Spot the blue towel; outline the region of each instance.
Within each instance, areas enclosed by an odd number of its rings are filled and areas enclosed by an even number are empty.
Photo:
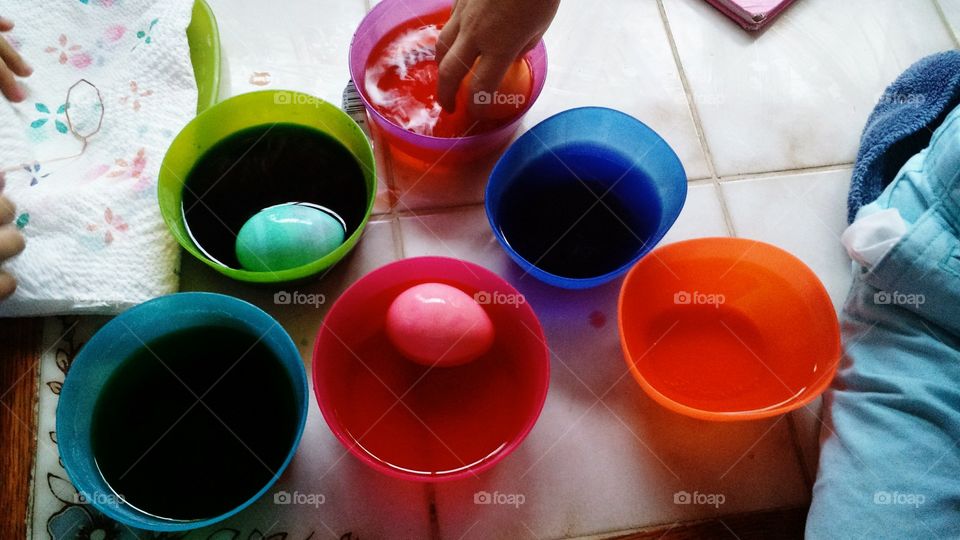
[[[895,207],[909,224],[907,234],[870,270],[858,266],[842,318],[845,355],[830,389],[825,393],[820,462],[805,534],[808,540],[844,538],[879,539],[960,539],[960,454],[957,447],[960,436],[960,108],[954,108],[936,131],[927,148],[912,157],[878,199],[866,207],[873,211]]]
[[[960,51],[948,51],[924,58],[912,66],[889,87],[870,117],[864,132],[852,179],[848,202],[848,221],[852,223],[858,210],[878,198],[885,187],[896,177],[899,170],[908,160],[928,145],[933,132],[943,121],[948,113],[960,103]]]

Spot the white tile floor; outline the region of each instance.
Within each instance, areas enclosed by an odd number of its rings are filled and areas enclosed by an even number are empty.
[[[954,39],[960,42],[960,1],[956,0],[937,0],[938,3],[948,23],[953,34]]]
[[[800,0],[759,36],[736,31],[737,27],[709,5],[697,0],[663,0],[669,23],[717,171],[720,176],[790,170],[853,162],[862,126],[887,85],[919,57],[956,46],[941,18],[933,1],[867,0]]]
[[[714,516],[806,504],[815,467],[819,404],[787,417],[752,423],[712,424],[678,416],[653,403],[628,377],[616,337],[615,304],[618,282],[587,292],[558,291],[522,276],[492,237],[481,205],[487,164],[474,167],[469,175],[409,170],[381,155],[379,217],[366,234],[356,253],[327,277],[302,289],[335,297],[344,287],[371,269],[405,255],[440,254],[470,259],[512,280],[540,314],[553,350],[551,389],[540,422],[516,453],[479,479],[433,487],[401,485],[368,472],[350,456],[336,462],[340,450],[314,408],[299,456],[283,481],[283,489],[318,490],[329,495],[323,508],[277,514],[283,530],[316,530],[316,539],[332,536],[478,538],[575,537]],[[960,23],[960,0],[800,0],[761,35],[749,35],[700,0],[564,0],[556,22],[546,37],[551,66],[546,89],[522,128],[565,109],[592,103],[625,110],[661,133],[679,153],[692,182],[686,208],[665,243],[694,237],[735,235],[768,241],[796,254],[819,275],[839,308],[849,285],[849,263],[837,240],[845,225],[846,190],[861,128],[884,88],[900,72],[923,55],[954,47]],[[246,0],[210,0],[219,21],[225,56],[224,96],[265,88],[295,88],[337,103],[347,78],[346,57],[351,34],[371,2],[360,0],[299,0],[278,4]],[[326,308],[280,309],[272,303],[273,290],[246,288],[226,281],[190,260],[183,268],[184,288],[223,291],[251,300],[279,317],[309,360],[313,336]],[[520,507],[475,505],[472,497],[480,490],[522,494],[526,501]],[[723,505],[677,505],[672,496],[680,490],[725,496]],[[271,520],[271,503],[262,501],[250,513],[259,524]],[[426,520],[431,500],[434,520]]]

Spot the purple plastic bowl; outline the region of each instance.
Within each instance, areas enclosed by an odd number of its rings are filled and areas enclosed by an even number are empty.
[[[530,99],[520,114],[512,121],[494,130],[470,136],[457,138],[442,138],[416,134],[392,123],[375,109],[368,99],[364,83],[366,67],[372,50],[385,35],[397,27],[414,18],[431,14],[452,6],[452,0],[419,0],[413,4],[407,0],[383,0],[370,11],[362,21],[354,35],[350,49],[350,74],[357,87],[367,112],[386,143],[414,157],[431,161],[471,159],[490,153],[505,146],[511,139],[523,117],[540,95],[545,83],[547,72],[547,55],[543,40],[524,56],[531,68],[533,85]]]

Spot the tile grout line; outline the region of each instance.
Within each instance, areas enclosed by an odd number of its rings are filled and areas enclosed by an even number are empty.
[[[401,226],[397,208],[399,197],[395,188],[392,155],[387,144],[383,140],[378,130],[374,127],[369,137],[372,149],[376,156],[378,146],[381,154],[382,172],[377,170],[378,183],[379,187],[379,177],[383,179],[387,192],[388,209],[384,213],[371,216],[371,223],[376,219],[382,222],[390,223],[393,240],[394,254],[398,261],[406,258]],[[364,0],[369,12],[370,8],[370,0]]]
[[[394,253],[397,257],[397,260],[402,260],[406,258],[405,249],[403,243],[402,225],[398,216],[392,216],[390,221],[394,242]]]
[[[725,194],[722,186],[718,179],[715,179],[713,183],[720,206],[728,236],[732,238],[737,238],[739,237],[734,226],[732,216],[727,203]]]
[[[689,81],[686,75],[672,29],[665,9],[664,0],[656,0],[661,18],[687,99],[689,108],[707,165],[710,172],[724,219],[728,235],[734,238],[738,237],[722,185],[705,133]],[[806,466],[795,425],[792,412],[787,417],[794,454],[797,459],[802,479],[808,490],[812,489],[812,484]],[[830,165],[819,169],[834,167]],[[759,177],[763,177],[764,173],[760,173]]]
[[[794,413],[803,409],[799,409],[787,412],[787,418],[788,428],[795,450],[795,454],[799,463],[802,478],[808,493],[812,493],[814,479],[807,467],[807,460],[801,444],[800,437],[796,424]]]
[[[424,217],[448,214],[480,208],[485,209],[485,201],[476,201],[444,206],[430,206],[419,208],[409,208],[402,210],[392,210],[388,212],[373,215],[370,221],[379,222],[387,222],[408,217]],[[710,186],[714,186],[715,182],[713,178],[703,178],[687,182],[688,188],[694,188]]]
[[[392,155],[387,144],[382,139],[378,134],[370,137],[374,153],[380,146],[383,168],[383,179],[387,189],[388,209],[384,214],[380,214],[390,225],[393,241],[393,247],[394,255],[398,261],[406,258],[401,219],[401,212],[397,210],[399,203],[399,193],[395,187],[393,161]],[[426,501],[427,521],[431,539],[440,539],[439,516],[436,501],[436,488],[431,484],[425,482],[423,490]],[[363,0],[367,7],[367,12],[371,10],[370,0]]]
[[[657,4],[664,30],[678,71],[678,75],[686,97],[689,110],[712,181],[715,186],[728,235],[736,238],[736,233],[726,199],[721,188],[714,160],[707,141],[700,116],[696,105],[691,87],[682,64],[675,38],[666,11],[663,0],[657,0]]]
[[[433,483],[425,483],[424,487],[428,508],[428,522],[431,540],[440,540],[442,537],[440,528],[438,507],[437,504],[437,485]]]
[[[721,184],[733,183],[743,181],[772,178],[777,178],[787,176],[810,174],[828,172],[834,172],[853,169],[855,165],[853,162],[840,163],[798,168],[745,173],[719,177],[718,179]]]
[[[960,37],[948,18],[942,4],[942,0],[931,0],[943,23],[946,27],[954,42],[957,47],[960,47]]]
[[[474,209],[478,207],[485,208],[485,201],[474,201],[447,205],[416,207],[409,207],[403,210],[394,209],[378,214],[371,215],[371,221],[387,222],[393,219],[398,219],[406,217],[422,217],[452,213],[457,211]],[[687,184],[688,188],[693,188],[711,186],[715,184],[714,178],[702,178],[688,181]]]

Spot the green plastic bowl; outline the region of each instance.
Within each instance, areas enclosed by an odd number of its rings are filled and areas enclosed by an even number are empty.
[[[294,91],[271,90],[242,94],[218,103],[201,113],[183,128],[173,141],[163,160],[158,180],[158,197],[161,214],[168,228],[179,243],[188,253],[220,273],[235,280],[254,283],[282,283],[306,279],[326,270],[336,264],[354,248],[360,238],[372,212],[376,193],[375,161],[371,145],[359,126],[347,115],[338,108],[316,97]],[[182,197],[185,181],[194,165],[207,150],[228,136],[247,128],[278,122],[296,124],[319,130],[336,139],[348,149],[357,160],[364,174],[367,196],[365,214],[360,224],[341,246],[329,254],[306,265],[276,272],[256,272],[222,266],[204,255],[193,242],[186,228],[182,212]]]
[[[217,23],[212,10],[205,0],[196,0],[193,8],[191,22],[186,31],[190,49],[190,54],[198,89],[197,113],[201,112],[216,103],[219,94],[221,58],[220,43]]]

